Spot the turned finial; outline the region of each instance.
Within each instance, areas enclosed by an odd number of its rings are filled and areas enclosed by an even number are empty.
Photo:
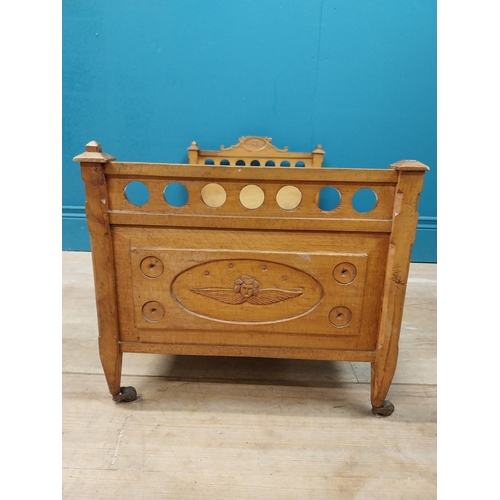
[[[321,144],[318,144],[316,149],[312,152],[313,159],[312,162],[312,167],[315,168],[321,168],[322,166],[323,159],[325,152],[322,148]]]
[[[194,140],[188,148],[187,147],[188,153],[188,160],[190,164],[197,164],[198,162],[198,158],[200,149],[195,141]]]
[[[86,144],[86,149],[85,147],[86,152],[102,152],[102,149],[101,144],[95,141],[90,141],[90,142]]]

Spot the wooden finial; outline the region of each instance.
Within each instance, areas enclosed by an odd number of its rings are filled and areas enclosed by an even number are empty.
[[[390,168],[399,171],[426,171],[430,170],[428,166],[416,160],[401,160],[397,162],[390,165]]]
[[[102,152],[102,148],[100,144],[96,141],[92,141],[86,144],[85,152],[73,158],[73,161],[77,162],[94,163],[104,163],[116,160],[116,158],[106,153]]]
[[[198,162],[199,152],[200,150],[195,141],[194,140],[188,148],[187,147],[188,153],[188,160],[190,164],[197,164]]]
[[[319,143],[317,147],[312,153],[313,158],[312,161],[312,167],[315,168],[321,168],[322,166],[323,158],[325,153],[320,144]]]
[[[90,141],[92,142],[87,143],[86,148],[85,147],[86,152],[102,152],[102,148],[100,144],[99,143],[95,141]]]

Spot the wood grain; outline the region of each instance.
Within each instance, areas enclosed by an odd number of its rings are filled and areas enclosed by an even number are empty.
[[[101,376],[64,375],[63,474],[63,498],[76,500],[92,498],[100,499],[175,498],[192,500],[203,498],[240,499],[316,498],[426,500],[436,498],[435,388],[418,386],[393,387],[394,396],[401,403],[391,420],[370,419],[364,385],[343,383],[331,388],[209,383],[166,382],[157,378],[131,378],[131,382],[142,385],[142,397],[128,406],[111,405],[103,396]]]
[[[123,358],[123,379],[141,388],[140,400],[126,404],[110,404],[97,349],[98,333],[91,256],[88,252],[63,252],[62,498],[71,500],[158,499],[168,498],[196,500],[214,497],[224,499],[292,499],[313,498],[317,500],[348,499],[433,500],[436,493],[436,265],[411,263],[400,342],[400,362],[390,390],[390,397],[398,406],[390,419],[371,418],[369,397],[370,363],[328,361],[124,353]]]
[[[157,164],[117,162],[96,143],[88,143],[86,152],[74,159],[81,162],[87,197],[87,211],[93,251],[100,336],[100,353],[110,392],[115,397],[119,391],[122,352],[249,356],[263,356],[372,362],[371,400],[374,410],[384,407],[383,416],[391,414],[394,407],[385,400],[395,372],[411,250],[418,218],[417,205],[427,167],[416,160],[403,160],[390,166],[389,170],[320,168],[324,152],[320,145],[311,153],[294,153],[274,147],[268,137],[242,137],[236,145],[216,151],[200,149],[194,141],[188,149],[190,165]],[[333,210],[320,209],[319,195],[324,187],[335,187],[341,198]],[[143,202],[127,198],[127,185],[139,180],[150,195]],[[178,204],[164,194],[172,182],[183,184],[188,199]],[[358,208],[356,200],[359,193],[369,190],[376,201],[370,209]],[[266,161],[288,161],[293,168],[262,168]],[[297,160],[310,168],[298,168]]]
[[[321,168],[324,154],[324,152],[320,144],[310,153],[290,152],[287,147],[280,149],[271,144],[272,138],[253,136],[241,137],[238,143],[232,146],[228,147],[221,146],[220,150],[200,150],[195,140],[188,148],[189,164],[206,164],[207,161],[214,165],[224,164],[229,166],[235,165],[237,162],[245,164],[241,166],[258,166],[263,167],[268,166],[279,167],[285,160],[290,168],[301,167],[308,167]]]
[[[375,360],[372,364],[372,405],[377,408],[383,404],[395,372],[398,356],[398,347],[409,268],[412,245],[414,241],[418,220],[417,205],[419,196],[423,186],[423,174],[426,167],[417,162],[405,163],[400,163],[391,166],[400,172],[400,177],[394,202],[394,219],[389,248],[382,304],[382,312]]]

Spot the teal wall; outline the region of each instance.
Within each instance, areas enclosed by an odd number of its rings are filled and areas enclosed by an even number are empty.
[[[181,1],[83,0],[63,0],[63,250],[90,250],[84,211],[84,191],[77,164],[71,161],[91,139],[99,141],[105,151],[123,161],[187,162],[187,146],[195,139],[204,150],[234,144],[241,135],[272,136],[275,146],[307,151],[321,143],[325,151],[324,165],[338,167],[386,168],[399,159],[417,159],[432,168],[426,177],[419,208],[420,218],[412,258],[415,262],[436,262],[436,0],[185,0]]]

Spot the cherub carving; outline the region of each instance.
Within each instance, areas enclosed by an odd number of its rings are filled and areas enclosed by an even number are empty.
[[[234,281],[234,288],[205,288],[191,289],[192,292],[214,299],[227,304],[234,305],[240,304],[247,302],[256,305],[269,305],[299,296],[303,293],[303,289],[287,290],[272,288],[260,288],[260,283],[253,276],[242,275]]]

